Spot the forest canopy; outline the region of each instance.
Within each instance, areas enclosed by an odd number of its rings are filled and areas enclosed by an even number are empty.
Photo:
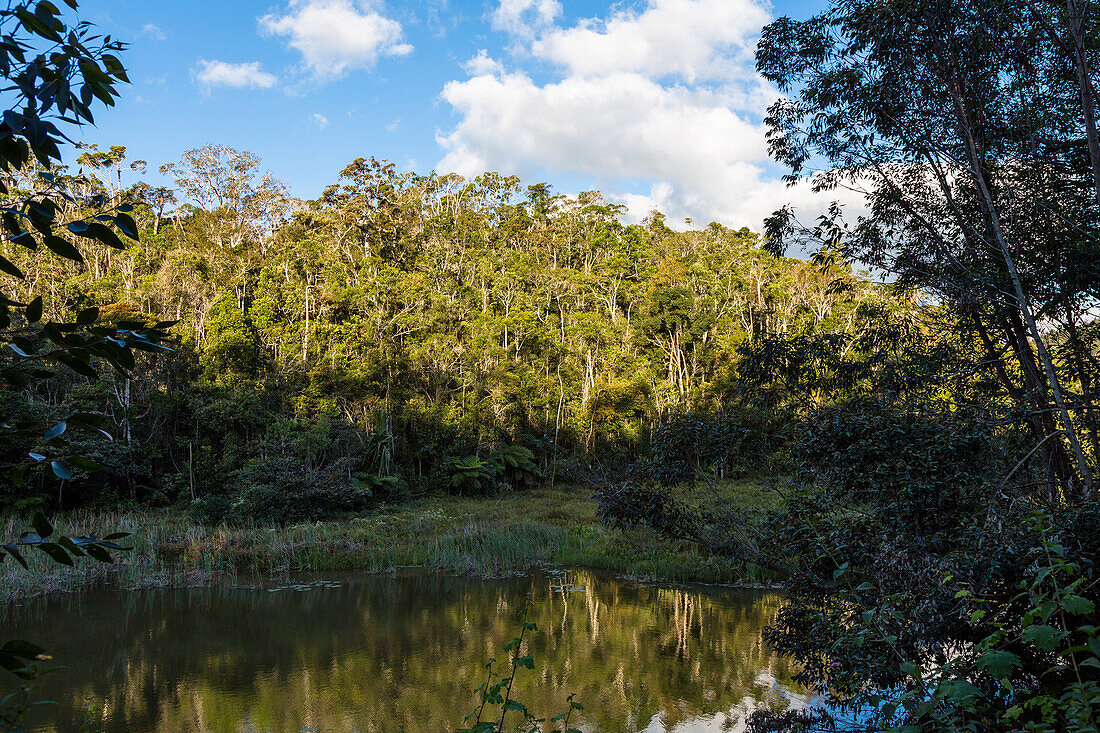
[[[868,390],[889,374],[879,348],[883,333],[893,328],[895,349],[911,348],[933,309],[907,290],[873,282],[833,251],[807,261],[773,256],[756,233],[711,224],[701,230],[673,232],[656,212],[641,224],[623,224],[623,210],[592,191],[571,198],[491,172],[468,181],[454,175],[415,175],[370,158],[356,159],[316,201],[293,200],[252,154],[217,145],[186,152],[179,162],[161,168],[176,180],[175,188],[120,184],[147,164],[128,160],[124,147],[88,147],[61,177],[79,202],[91,195],[132,205],[141,243],[126,249],[86,249],[82,265],[5,244],[3,254],[26,274],[25,291],[50,283],[47,317],[99,303],[101,321],[176,320],[174,354],[141,360],[131,379],[55,377],[34,394],[6,393],[13,410],[77,408],[111,414],[122,440],[87,448],[106,469],[90,483],[76,478],[58,498],[64,504],[117,499],[172,501],[224,494],[226,475],[267,476],[302,461],[319,486],[356,477],[365,492],[419,491],[448,482],[449,461],[516,446],[547,476],[589,469],[638,455],[653,428],[672,415],[789,403],[796,372],[834,370],[844,359],[877,360],[858,375],[840,374],[814,397],[824,403],[841,390]],[[10,176],[15,191],[41,185],[31,166]],[[745,360],[758,364],[752,392],[738,368]],[[771,352],[800,343],[798,364]]]

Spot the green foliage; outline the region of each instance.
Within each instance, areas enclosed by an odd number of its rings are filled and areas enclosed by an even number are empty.
[[[541,186],[525,191],[516,179],[489,174],[468,181],[452,176],[419,176],[374,159],[355,160],[323,195],[293,215],[277,181],[259,176],[256,156],[215,145],[189,152],[173,169],[177,192],[140,183],[120,191],[113,175],[126,150],[85,151],[87,185],[127,202],[145,247],[102,255],[92,251],[83,272],[56,271],[33,252],[11,247],[12,260],[37,280],[54,279],[60,297],[75,303],[107,302],[100,319],[115,326],[134,320],[165,326],[160,318],[177,318],[178,350],[164,361],[138,358],[128,371],[91,390],[82,376],[56,375],[47,394],[32,394],[28,411],[58,421],[70,407],[111,415],[126,447],[89,450],[104,467],[93,482],[79,470],[52,501],[74,507],[117,497],[140,504],[226,494],[225,479],[254,459],[291,452],[309,461],[332,462],[341,450],[350,456],[346,470],[384,501],[437,490],[484,492],[503,485],[519,488],[546,481],[616,474],[648,449],[650,433],[675,414],[734,410],[750,396],[739,368],[739,347],[766,332],[859,332],[867,328],[870,302],[876,319],[903,306],[893,292],[849,271],[771,256],[758,235],[713,223],[698,231],[674,232],[655,219],[643,226],[623,224],[622,211],[592,191],[569,199]],[[310,457],[288,444],[274,448],[267,427],[281,423],[303,430],[322,418],[330,422],[336,443]],[[491,461],[493,476],[453,487],[450,459],[473,455]],[[13,503],[48,488],[42,481],[12,493]],[[531,456],[493,455],[499,446],[523,446]],[[3,461],[25,461],[25,456],[0,446]],[[216,193],[242,204],[223,208]],[[828,291],[834,281],[848,288],[840,295]]]
[[[257,367],[257,351],[249,325],[245,315],[237,305],[235,300],[230,294],[224,294],[213,306],[205,324],[206,332],[202,355],[203,363],[215,381],[228,375],[237,374],[246,376],[255,374]]]
[[[449,490],[453,493],[461,495],[484,495],[494,488],[496,471],[491,461],[482,459],[476,456],[466,456],[468,457],[451,459],[450,464],[450,473]]]
[[[493,669],[495,657],[485,665],[487,671],[485,681],[475,688],[479,701],[478,706],[465,716],[463,723],[470,726],[459,729],[456,733],[503,733],[510,730],[516,733],[543,733],[545,719],[537,718],[527,706],[512,696],[513,684],[520,667],[534,670],[534,657],[529,654],[522,654],[525,633],[538,631],[537,623],[527,621],[530,603],[524,606],[519,617],[521,627],[519,635],[504,644],[501,650],[511,655],[509,669],[503,677]],[[550,719],[552,733],[581,733],[568,725],[574,711],[582,710],[583,706],[575,701],[573,693],[567,698],[568,708]],[[520,719],[509,728],[504,726],[510,712],[516,712]],[[493,708],[499,708],[499,720],[493,713]],[[561,729],[557,728],[558,723],[562,724]]]
[[[991,425],[975,416],[948,407],[912,409],[882,401],[862,401],[821,409],[797,425],[790,452],[798,479],[805,485],[815,487],[805,501],[822,503],[823,507],[867,507],[878,521],[893,531],[928,538],[937,537],[943,530],[966,531],[966,524],[982,519],[978,511],[984,496],[995,491],[995,482],[1011,468],[1002,457],[1005,449],[999,445]]]
[[[1082,564],[1068,560],[1066,549],[1048,535],[1047,519],[1040,514],[1030,520],[1044,538],[1032,555],[1036,569],[1020,582],[1016,595],[996,596],[975,595],[964,588],[955,594],[968,609],[980,641],[965,650],[953,650],[947,662],[928,670],[909,668],[912,681],[906,693],[883,704],[883,723],[909,731],[969,730],[976,731],[1022,730],[1046,733],[1095,731],[1100,721],[1100,621],[1091,579],[1082,573]]]
[[[504,445],[495,450],[492,455],[491,462],[495,464],[504,481],[514,488],[528,488],[536,485],[543,475],[535,462],[535,454],[529,449],[520,445]]]
[[[653,431],[650,441],[650,456],[633,465],[630,472],[632,478],[671,485],[700,478],[719,479],[741,475],[747,470],[758,467],[783,441],[776,433],[777,417],[761,411],[743,410],[717,413],[702,412],[672,415]]]
[[[365,508],[372,495],[368,484],[339,471],[307,468],[290,455],[273,457],[252,459],[246,466],[233,474],[229,482],[235,491],[225,518],[231,521],[256,521],[262,523],[289,524],[322,519]],[[207,509],[217,509],[217,505],[206,504]]]

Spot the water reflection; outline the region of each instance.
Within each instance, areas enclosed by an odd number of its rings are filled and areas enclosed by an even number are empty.
[[[484,581],[431,575],[375,576],[306,589],[214,588],[117,594],[104,591],[6,610],[5,636],[51,641],[51,653],[70,668],[42,682],[40,693],[59,702],[37,721],[43,731],[89,730],[142,732],[335,731],[453,731],[474,703],[472,689],[483,680],[484,665],[517,630],[516,614],[529,596],[539,631],[530,638],[537,667],[517,677],[518,698],[546,717],[566,709],[566,696],[573,691],[585,707],[581,730],[612,733],[630,731],[737,731],[747,713],[759,706],[781,709],[806,702],[792,690],[790,665],[767,651],[759,633],[779,607],[773,594],[724,591],[665,589],[601,579],[583,572],[563,576]]]

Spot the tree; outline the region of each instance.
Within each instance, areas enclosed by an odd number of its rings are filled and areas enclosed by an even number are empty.
[[[84,197],[75,196],[71,181],[52,172],[62,162],[60,145],[66,139],[54,121],[93,122],[90,104],[97,100],[110,107],[117,95],[116,85],[128,79],[116,54],[125,47],[120,42],[94,34],[94,27],[82,21],[67,25],[56,8],[48,2],[16,4],[0,12],[0,23],[11,24],[10,40],[0,49],[0,68],[17,92],[0,126],[0,196],[5,197],[1,219],[6,256],[0,256],[0,270],[21,281],[23,274],[9,257],[13,247],[36,251],[40,246],[80,267],[85,260],[74,240],[121,249],[125,246],[116,231],[133,240],[138,237],[131,204],[117,201],[107,209],[108,198],[93,190]],[[0,339],[6,346],[0,365],[0,376],[16,388],[25,388],[50,376],[46,364],[62,365],[93,380],[98,375],[94,360],[101,359],[123,374],[134,366],[133,350],[159,351],[168,323],[149,324],[136,322],[98,323],[98,307],[83,308],[72,321],[42,322],[46,312],[61,312],[38,296],[22,301],[0,294]],[[59,479],[71,479],[71,469],[65,457],[67,427],[83,426],[98,430],[102,420],[93,415],[78,413],[48,428],[33,421],[18,425],[0,424],[0,445],[6,454],[34,439],[45,438],[50,452],[29,454],[33,461],[48,465]],[[33,184],[29,189],[13,187],[12,181],[30,166]],[[25,457],[11,469],[12,483],[20,484],[28,466]],[[75,10],[75,0],[67,4]]]
[[[238,248],[247,240],[261,242],[279,226],[292,207],[285,186],[268,172],[256,179],[261,160],[252,153],[221,145],[208,145],[186,151],[179,162],[161,166],[161,172],[172,175],[182,196],[196,204],[210,216],[203,233],[221,247]]]
[[[1097,45],[1090,4],[988,0],[892,1],[834,0],[824,12],[802,23],[783,18],[766,27],[756,56],[761,72],[789,95],[769,110],[772,155],[822,191],[847,187],[865,194],[868,210],[849,226],[836,205],[813,226],[804,226],[785,208],[769,221],[770,246],[778,250],[795,238],[836,249],[943,303],[938,335],[953,337],[961,358],[946,359],[936,388],[915,396],[889,393],[814,410],[798,427],[789,449],[795,476],[782,507],[753,542],[725,535],[734,519],[693,516],[675,507],[659,517],[667,525],[725,545],[730,554],[769,561],[786,575],[789,601],[766,635],[772,647],[803,664],[800,680],[830,695],[862,730],[1095,730],[1098,716],[1097,588],[1090,578],[1100,526],[1094,482],[1097,453],[1092,395],[1095,343],[1084,337],[1097,304],[1098,192],[1092,71]],[[837,723],[814,715],[754,720],[756,731]]]
[[[1090,79],[1093,49],[1080,46],[1091,31],[1089,5],[1069,1],[1061,13],[1057,3],[1001,0],[951,0],[947,2],[873,2],[838,0],[821,14],[801,23],[784,18],[766,27],[756,56],[761,73],[791,95],[769,109],[769,144],[775,158],[790,167],[792,179],[810,176],[816,189],[850,188],[865,193],[869,209],[851,228],[843,224],[838,207],[814,227],[801,226],[785,208],[768,222],[772,248],[782,249],[795,238],[839,247],[848,255],[950,304],[958,320],[977,334],[984,346],[984,363],[1014,402],[1029,405],[1023,414],[1049,471],[1049,491],[1090,492],[1097,454],[1091,347],[1080,336],[1100,293],[1097,179],[1094,102]],[[1062,334],[1071,342],[1063,359],[1051,346]]]

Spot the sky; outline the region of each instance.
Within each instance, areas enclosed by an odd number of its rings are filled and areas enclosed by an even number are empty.
[[[767,155],[762,120],[766,107],[780,95],[755,73],[751,57],[762,26],[777,16],[807,17],[825,6],[826,0],[256,0],[83,0],[80,15],[130,46],[123,57],[132,82],[115,108],[98,112],[95,128],[80,129],[76,138],[103,146],[125,144],[131,159],[147,160],[153,181],[160,164],[177,161],[183,152],[212,142],[250,151],[300,199],[316,198],[354,158],[374,156],[415,172],[455,172],[469,178],[487,170],[520,177],[525,183],[548,182],[561,194],[599,189],[608,200],[625,205],[631,222],[659,209],[676,228],[718,221],[728,226],[760,228],[764,215],[789,202],[805,211],[823,206],[807,189],[787,189]]]

